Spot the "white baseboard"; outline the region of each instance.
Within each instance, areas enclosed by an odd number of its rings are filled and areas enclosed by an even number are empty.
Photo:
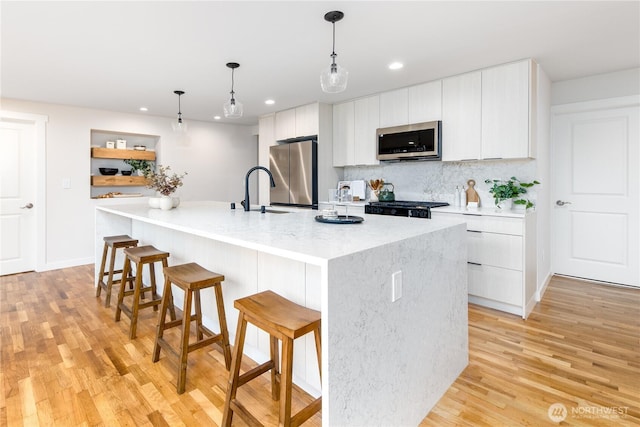
[[[93,264],[95,261],[93,257],[84,258],[68,260],[51,263],[46,263],[37,271],[47,271],[60,269],[65,268],[80,266],[82,265]]]
[[[541,287],[540,286],[536,292],[536,299],[539,303],[540,302],[549,284],[552,277],[553,277],[553,273],[549,273],[546,278]]]

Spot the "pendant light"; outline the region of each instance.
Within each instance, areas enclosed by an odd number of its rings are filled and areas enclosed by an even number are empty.
[[[338,93],[343,91],[346,89],[348,77],[348,71],[344,68],[336,64],[335,59],[337,55],[335,52],[335,22],[339,21],[344,17],[344,13],[340,11],[332,11],[325,14],[324,19],[333,24],[333,48],[331,56],[332,62],[330,66],[321,72],[320,79],[322,90],[327,93]]]
[[[231,69],[232,73],[231,83],[232,81],[231,90],[231,97],[228,101],[224,103],[223,107],[224,111],[224,116],[227,118],[238,118],[242,117],[243,113],[243,104],[235,100],[234,95],[234,72],[240,65],[234,62],[226,63],[226,66]]]
[[[181,108],[181,96],[186,92],[179,90],[174,90],[174,94],[178,95],[178,106],[179,104],[177,120],[172,122],[172,128],[174,132],[178,133],[182,133],[186,132],[187,128],[187,124],[183,121],[182,117]]]

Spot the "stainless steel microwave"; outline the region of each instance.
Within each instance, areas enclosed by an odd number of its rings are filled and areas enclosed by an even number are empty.
[[[441,160],[441,121],[433,121],[421,123],[377,129],[377,159],[382,161],[395,160]]]

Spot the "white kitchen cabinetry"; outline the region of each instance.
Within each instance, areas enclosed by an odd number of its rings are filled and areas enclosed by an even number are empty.
[[[380,94],[380,128],[389,127],[409,124],[409,119],[408,88],[404,88],[386,92]]]
[[[295,109],[290,109],[275,113],[275,136],[276,140],[283,140],[296,137],[296,122]]]
[[[333,105],[333,166],[340,167],[355,164],[354,156],[355,152],[354,148],[355,142],[354,124],[355,120],[354,109],[354,101],[351,101]]]
[[[442,161],[476,160],[481,158],[481,131],[482,127],[481,116],[481,73],[480,71],[444,79],[442,83]]]
[[[535,157],[536,119],[537,65],[532,59],[498,66],[449,78],[443,80],[442,103],[443,129],[442,127],[443,161],[457,161],[483,159],[510,159]]]
[[[434,121],[442,119],[442,81],[439,80],[414,86],[408,88],[408,124]]]
[[[536,105],[536,67],[534,62],[530,60],[503,65],[487,69],[482,71],[482,157],[486,159],[495,158],[520,158],[535,157],[535,136],[531,133],[534,128]]]
[[[319,105],[315,103],[310,104],[282,111],[276,113],[275,118],[275,132],[276,140],[283,140],[306,136],[317,135],[319,130]]]
[[[333,156],[333,165],[337,167],[357,165],[375,165],[379,163],[376,157],[376,131],[379,126],[379,98],[378,95],[333,105],[333,141],[334,145]]]
[[[317,154],[318,178],[318,188],[319,194],[326,194],[326,190],[330,188],[336,188],[337,182],[342,179],[341,171],[333,166],[333,129],[332,106],[324,103],[316,103],[260,117],[259,126],[259,165],[269,168],[269,160],[268,155],[270,146],[275,145],[279,141],[297,137],[317,135],[318,150]],[[266,206],[270,195],[268,178],[267,174],[258,174],[260,192],[259,201]]]
[[[505,214],[478,214],[443,212],[433,209],[432,218],[454,217],[465,220],[467,224],[468,262],[468,289],[470,302],[518,315],[525,319],[535,306],[536,276],[536,247],[535,212],[506,217]]]

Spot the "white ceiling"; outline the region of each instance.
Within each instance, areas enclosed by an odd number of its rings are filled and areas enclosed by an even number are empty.
[[[640,2],[596,1],[474,1],[470,2],[396,1],[245,1],[39,2],[9,1],[1,1],[1,62],[0,89],[2,97],[152,115],[173,116],[177,113],[177,97],[172,91],[183,90],[182,111],[185,119],[212,121],[213,115],[222,115],[222,105],[229,96],[231,75],[225,64],[231,61],[242,64],[235,74],[236,99],[244,103],[245,117],[235,123],[255,124],[259,115],[317,101],[332,103],[529,57],[536,58],[553,82],[640,66]],[[350,71],[348,89],[340,94],[323,94],[319,84],[319,72],[330,63],[332,27],[322,16],[330,10],[342,10],[346,17],[336,24],[336,61]],[[406,66],[401,71],[389,71],[386,65],[392,61],[402,61]],[[270,97],[277,102],[271,107],[263,103]],[[139,113],[140,106],[148,107],[149,113]]]

